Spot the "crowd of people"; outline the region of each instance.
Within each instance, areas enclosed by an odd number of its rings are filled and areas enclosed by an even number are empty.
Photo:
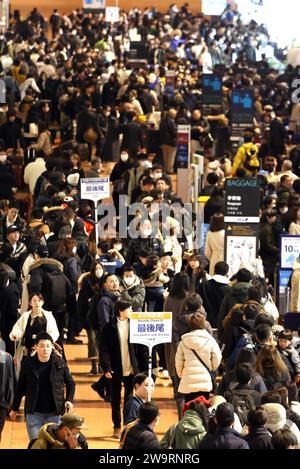
[[[25,19],[16,10],[1,41],[0,78],[6,94],[0,108],[0,326],[3,347],[0,353],[0,435],[8,414],[15,421],[23,397],[28,440],[32,449],[87,448],[82,417],[72,412],[76,386],[68,367],[63,344],[81,344],[80,331],[87,333],[91,374],[102,376],[91,387],[112,406],[113,437],[120,440],[121,449],[293,448],[300,445],[300,407],[297,386],[300,380],[300,344],[291,331],[279,325],[279,313],[274,300],[274,278],[279,258],[280,233],[300,234],[300,151],[297,121],[298,104],[291,101],[290,90],[300,68],[283,65],[284,52],[276,47],[263,24],[243,24],[237,11],[228,6],[219,19],[207,19],[202,13],[191,14],[188,3],[179,8],[173,3],[165,15],[152,8],[120,12],[119,22],[107,23],[103,13],[85,13],[80,8],[67,15],[54,10],[48,23],[35,7]],[[260,179],[261,212],[259,260],[240,266],[231,278],[224,258],[225,212],[224,182],[227,177]],[[211,224],[203,252],[195,242],[198,217],[191,213],[189,229],[185,232],[177,218],[187,209],[173,190],[176,169],[177,133],[179,124],[191,125],[191,151],[205,155],[202,194],[209,198],[204,208],[204,222]],[[153,377],[148,379],[148,349],[142,345],[129,343],[130,313],[172,311],[172,343],[154,347],[152,358]],[[100,223],[97,237],[94,203],[80,197],[80,179],[102,177],[110,167],[111,196],[114,209],[114,234]],[[156,403],[147,401],[158,374],[171,378],[178,417],[159,443],[155,432],[160,413]],[[231,94],[234,89],[254,89],[254,122],[241,133],[237,153],[231,139]],[[202,75],[216,71],[222,75],[223,104],[205,116],[202,111]],[[296,261],[291,282],[291,311],[300,311],[299,290],[300,261]],[[135,222],[135,237],[122,224],[123,208],[137,207],[129,220]],[[131,59],[130,40],[144,43],[143,57]],[[167,218],[158,214],[162,205],[170,208]],[[125,389],[123,415],[121,409],[122,385]],[[174,72],[170,90],[169,72]],[[100,203],[101,214],[107,204]],[[272,48],[272,62],[267,55]]]

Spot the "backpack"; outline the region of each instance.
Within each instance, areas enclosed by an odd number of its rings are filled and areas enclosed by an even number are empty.
[[[63,306],[67,303],[67,285],[68,281],[65,275],[59,270],[54,271],[46,272],[45,279],[45,294],[46,302],[48,307],[50,306],[55,308]]]
[[[259,171],[260,167],[260,162],[258,158],[258,148],[254,145],[250,148],[248,148],[244,147],[245,152],[246,156],[246,161],[245,159],[244,165],[245,169],[249,170],[250,171]]]
[[[25,234],[22,240],[27,247],[33,242],[36,242],[40,244],[41,240],[43,233],[41,231],[46,224],[42,222],[36,226],[31,228],[28,225]]]
[[[247,418],[249,410],[255,410],[256,407],[253,396],[253,390],[249,389],[238,389],[234,387],[225,392],[224,396],[227,402],[231,403],[233,405],[235,413],[237,414],[243,427],[247,423]]]

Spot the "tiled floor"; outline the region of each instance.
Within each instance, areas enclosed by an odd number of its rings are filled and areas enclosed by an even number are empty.
[[[112,431],[111,410],[110,404],[100,400],[95,392],[91,389],[90,384],[98,378],[89,374],[90,368],[89,360],[86,359],[87,353],[87,345],[66,345],[65,347],[70,369],[76,382],[75,405],[75,411],[85,419],[88,429],[84,431],[91,449],[103,449],[118,448],[118,441],[111,438]],[[177,420],[177,414],[175,404],[172,397],[172,386],[169,380],[161,379],[157,379],[153,399],[158,403],[160,410],[160,421],[156,431],[160,440],[169,426]],[[27,447],[28,440],[25,423],[23,416],[23,412],[20,412],[17,421],[13,422],[7,419],[2,436],[2,440],[0,444],[0,449],[23,449]],[[81,338],[86,342],[86,337]]]

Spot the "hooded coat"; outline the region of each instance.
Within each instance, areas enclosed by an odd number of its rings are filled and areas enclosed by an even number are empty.
[[[175,440],[172,446],[175,449],[196,449],[202,439],[206,433],[201,417],[197,411],[188,409],[185,413],[183,417],[178,424],[171,426],[167,431],[160,443],[162,448],[168,448],[172,438],[174,431],[175,433]]]
[[[198,329],[183,335],[175,356],[175,362],[177,374],[181,379],[178,390],[180,393],[187,394],[201,391],[204,392],[210,392],[213,387],[211,377],[208,371],[192,351],[195,350],[211,371],[215,371],[221,363],[222,355],[219,347],[215,339],[205,330]]]

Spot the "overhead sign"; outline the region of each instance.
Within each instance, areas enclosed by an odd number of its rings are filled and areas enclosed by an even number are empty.
[[[110,197],[110,181],[108,177],[104,178],[85,178],[81,179],[81,199],[87,199],[96,202],[103,199]]]
[[[254,116],[254,97],[252,89],[235,89],[232,91],[231,112],[231,122],[241,124],[252,124]]]
[[[112,23],[119,22],[119,7],[106,7],[105,10],[105,21],[108,23]]]
[[[144,42],[140,41],[130,41],[130,46],[128,54],[128,60],[131,61],[139,61],[144,60],[146,61],[148,57],[147,48],[147,47]]]
[[[151,349],[154,345],[172,342],[172,312],[141,312],[137,313],[133,312],[130,316],[130,343],[136,343],[145,345]]]
[[[222,14],[226,7],[228,2],[227,0],[202,0],[202,11],[205,15],[214,16],[219,16]]]
[[[239,271],[241,265],[251,264],[257,258],[258,246],[258,225],[240,225],[242,224],[234,225],[235,224],[226,226],[225,239],[225,259],[229,266],[229,278]]]
[[[202,77],[202,103],[210,105],[222,105],[222,79],[220,75],[216,74],[204,74]]]
[[[177,149],[176,164],[177,168],[184,169],[188,169],[190,164],[190,133],[191,125],[178,125],[177,132]]]
[[[105,8],[105,0],[83,0],[83,9],[88,9],[99,10]]]
[[[283,269],[293,269],[294,263],[299,258],[300,254],[300,236],[285,235],[281,235],[280,240],[280,267]]]
[[[239,223],[243,224],[256,223],[260,223],[260,218],[259,214],[260,210],[260,186],[258,178],[233,178],[225,180],[225,223]]]

